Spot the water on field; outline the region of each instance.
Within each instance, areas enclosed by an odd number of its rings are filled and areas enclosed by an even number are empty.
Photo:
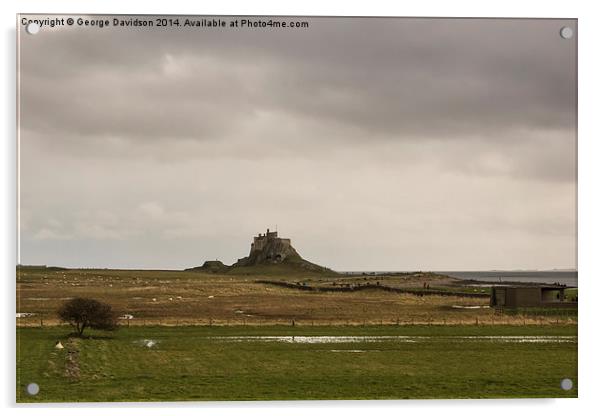
[[[350,343],[360,343],[396,342],[405,343],[428,342],[488,342],[511,343],[577,343],[577,336],[225,336],[223,337],[209,337],[209,339],[226,342],[274,342],[308,344],[327,344]]]

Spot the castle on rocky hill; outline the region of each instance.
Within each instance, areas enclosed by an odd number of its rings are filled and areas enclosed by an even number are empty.
[[[301,258],[294,248],[291,246],[291,239],[279,238],[277,231],[271,232],[268,228],[265,234],[260,233],[253,238],[250,251],[248,256],[239,260],[235,265],[242,266],[246,266],[262,264],[272,264],[281,263],[287,260],[300,260]]]
[[[265,233],[254,236],[250,251],[248,256],[240,259],[232,267],[245,267],[263,265],[274,265],[278,264],[287,265],[296,268],[317,271],[328,271],[328,269],[304,260],[298,253],[292,245],[290,239],[278,237],[277,231],[270,232],[269,228]]]
[[[198,270],[216,272],[222,273],[235,268],[244,267],[261,266],[283,264],[294,268],[315,271],[331,271],[328,269],[305,260],[301,257],[292,245],[290,239],[286,238],[279,238],[277,231],[270,232],[268,228],[266,233],[254,236],[248,256],[240,259],[231,266],[227,266],[218,260],[212,261],[207,261],[201,266],[196,267],[186,270]]]

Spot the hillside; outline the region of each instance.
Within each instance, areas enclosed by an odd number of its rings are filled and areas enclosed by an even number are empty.
[[[205,261],[202,266],[199,266],[191,268],[185,269],[185,271],[195,271],[213,273],[224,273],[228,271],[229,267],[218,260]]]
[[[266,233],[255,236],[248,256],[241,258],[231,266],[227,266],[219,261],[207,261],[201,266],[185,269],[188,271],[197,271],[217,273],[246,274],[244,275],[265,274],[300,273],[310,273],[331,274],[336,275],[337,273],[327,268],[308,261],[302,258],[292,245],[290,239],[283,238],[279,238],[277,232],[270,232],[268,228]]]

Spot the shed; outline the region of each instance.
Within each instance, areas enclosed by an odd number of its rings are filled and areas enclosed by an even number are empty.
[[[506,307],[510,308],[525,307],[576,307],[577,303],[565,300],[565,286],[553,285],[547,286],[496,286],[492,287],[490,301],[490,306],[495,307]]]

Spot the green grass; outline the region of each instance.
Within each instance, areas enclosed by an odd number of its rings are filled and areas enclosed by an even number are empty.
[[[481,335],[543,335],[576,336],[576,326],[567,326],[440,326],[322,327],[143,327],[123,328],[113,334],[91,332],[92,338],[77,340],[79,377],[65,376],[67,350],[54,350],[54,342],[60,340],[68,346],[69,327],[21,328],[17,330],[17,402],[79,401],[265,400],[328,399],[473,398],[520,397],[577,397],[577,343],[505,343],[488,340],[452,341],[446,337]],[[305,344],[256,341],[226,342],[209,338],[216,336],[238,336],[242,335],[401,335],[434,337],[414,343],[388,341],[375,343]],[[566,377],[573,379],[576,388],[565,393],[559,387],[560,380]],[[36,397],[24,393],[29,382],[38,382],[41,391]],[[158,340],[157,347],[147,348],[138,342],[144,339]],[[365,352],[345,352],[339,350],[361,350]]]

